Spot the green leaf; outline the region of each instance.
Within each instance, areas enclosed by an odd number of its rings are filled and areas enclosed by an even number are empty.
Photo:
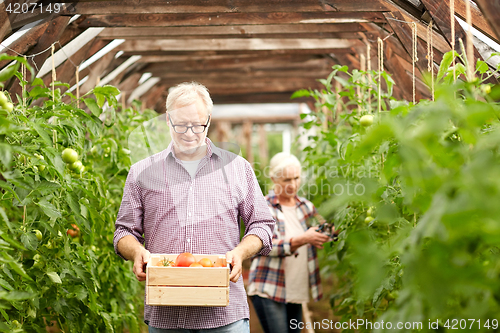
[[[98,117],[102,112],[101,108],[99,106],[95,100],[91,98],[85,98],[84,101],[86,105],[92,113],[94,116]]]
[[[10,267],[17,273],[23,277],[31,281],[33,281],[33,279],[28,275],[26,273],[23,268],[21,264],[13,259],[10,255],[5,252],[4,251],[3,256],[7,261]]]
[[[14,289],[11,284],[7,281],[1,278],[0,279],[0,286],[10,291],[14,290]]]
[[[120,94],[120,93],[119,89],[111,85],[104,85],[106,86],[96,87],[93,90],[94,94],[97,93],[104,95],[107,97],[110,96],[116,96]]]
[[[448,70],[453,60],[454,56],[453,51],[449,51],[444,54],[438,72],[436,80],[438,82],[444,77]]]
[[[112,322],[111,317],[108,313],[102,312],[100,313],[105,323],[107,330],[105,331],[112,333],[114,333],[113,323]]]
[[[18,301],[32,298],[34,295],[33,293],[20,291],[12,291],[0,298],[2,298],[8,301]]]
[[[12,149],[10,144],[4,143],[0,143],[0,160],[8,169],[10,165],[10,164],[12,160]]]
[[[20,66],[20,64],[21,63],[17,62],[0,71],[0,82],[3,82],[8,80],[14,76],[17,72]]]
[[[30,232],[26,232],[28,233],[23,233],[21,236],[21,241],[28,250],[32,250],[33,251],[37,249],[39,242],[36,237],[34,233]]]
[[[57,210],[55,206],[49,202],[44,198],[37,203],[36,203],[43,211],[46,215],[52,218],[59,218],[61,217],[61,213]]]
[[[46,272],[47,276],[51,279],[51,281],[57,284],[62,284],[62,281],[59,276],[56,272]]]
[[[52,145],[52,140],[50,136],[49,135],[39,122],[33,122],[31,125],[35,130],[41,137],[48,146]],[[41,120],[42,119],[38,120],[41,121]]]
[[[33,86],[38,86],[45,87],[44,81],[40,78],[35,78],[31,84]]]
[[[310,91],[306,89],[302,89],[297,91],[296,91],[292,94],[291,99],[303,97],[310,97],[311,95]]]

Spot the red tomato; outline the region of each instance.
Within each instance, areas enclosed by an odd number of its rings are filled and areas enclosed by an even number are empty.
[[[178,255],[175,261],[175,266],[178,267],[189,267],[191,264],[196,262],[195,258],[191,253],[187,252]]]

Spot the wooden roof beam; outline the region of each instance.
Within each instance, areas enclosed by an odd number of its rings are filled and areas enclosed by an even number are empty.
[[[229,3],[224,0],[216,0],[212,1],[207,5],[206,1],[198,0],[180,0],[170,3],[166,7],[164,1],[160,0],[148,0],[139,2],[132,0],[123,0],[119,1],[100,1],[97,7],[94,2],[82,1],[75,3],[66,5],[61,13],[65,15],[83,14],[87,15],[110,14],[167,14],[190,13],[249,13],[272,12],[325,12],[348,11],[386,11],[390,10],[386,2],[382,0],[331,0],[327,1],[309,0],[302,0],[297,2],[291,1],[281,1],[277,2],[264,0],[254,0],[250,1],[242,0],[233,0]]]
[[[329,39],[325,40],[319,39],[282,39],[278,40],[270,39],[245,39],[231,38],[222,40],[206,39],[176,40],[175,39],[147,40],[133,40],[125,42],[118,48],[125,52],[134,52],[134,50],[151,51],[229,51],[236,50],[241,51],[264,50],[312,49],[325,49],[348,48],[356,45],[357,40],[335,39]]]
[[[220,26],[189,26],[183,27],[167,26],[161,29],[146,27],[125,28],[121,27],[117,28],[105,28],[99,37],[108,39],[123,38],[146,38],[150,39],[159,38],[166,38],[176,36],[181,36],[184,38],[191,36],[209,35],[216,36],[220,35],[225,36],[233,35],[239,37],[253,35],[280,34],[318,34],[365,31],[364,27],[358,23],[338,23],[336,24],[284,24],[262,25],[242,25]]]
[[[80,27],[154,27],[177,26],[207,26],[240,25],[291,24],[345,23],[374,22],[385,22],[382,12],[321,12],[317,13],[281,12],[259,13],[247,14],[249,13],[212,13],[208,14],[204,13],[174,14],[134,14],[112,15],[94,15],[88,16],[85,20],[80,23]]]
[[[451,47],[451,41],[452,39],[451,32],[450,15],[449,0],[422,0],[422,1],[429,12],[434,21],[439,28]],[[466,32],[465,32],[455,17],[453,24],[455,24],[455,50],[459,53],[461,53],[459,38],[463,41],[464,46],[467,50],[467,43]],[[482,59],[482,58],[475,46],[473,46],[474,54],[474,59]],[[493,83],[497,83],[496,78],[490,77],[486,82]]]
[[[486,18],[495,34],[497,43],[500,43],[500,4],[498,1],[484,0],[475,0],[482,12]]]
[[[400,12],[388,12],[383,14],[386,17],[389,24],[390,25],[403,46],[406,50],[410,57],[413,58],[414,48],[414,43],[412,35],[412,28],[409,24],[401,22],[405,19]],[[428,67],[427,60],[428,59],[427,50],[423,46],[419,38],[416,38],[417,50],[416,49],[417,56],[417,60],[416,65],[422,73],[427,71]]]

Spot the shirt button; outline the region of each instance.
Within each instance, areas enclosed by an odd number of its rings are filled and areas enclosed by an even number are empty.
[[[191,216],[191,212],[188,212],[188,216]]]
[[[190,241],[189,237],[187,240],[188,244]]]
[[[192,186],[190,186],[189,188],[190,192],[192,190]]]

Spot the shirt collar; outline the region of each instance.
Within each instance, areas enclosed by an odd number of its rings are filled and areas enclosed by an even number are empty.
[[[214,154],[220,158],[222,157],[220,148],[216,147],[211,140],[207,137],[206,136],[205,141],[207,148],[206,156],[208,156],[208,158],[211,158],[213,153]],[[175,153],[173,147],[174,142],[172,141],[165,150],[165,158],[171,156],[176,159]]]
[[[269,199],[268,199],[272,206],[281,210],[281,206],[279,202],[278,197],[273,190],[270,190],[268,196]],[[295,199],[296,207],[306,203],[301,199],[301,198],[296,195],[295,194]]]

